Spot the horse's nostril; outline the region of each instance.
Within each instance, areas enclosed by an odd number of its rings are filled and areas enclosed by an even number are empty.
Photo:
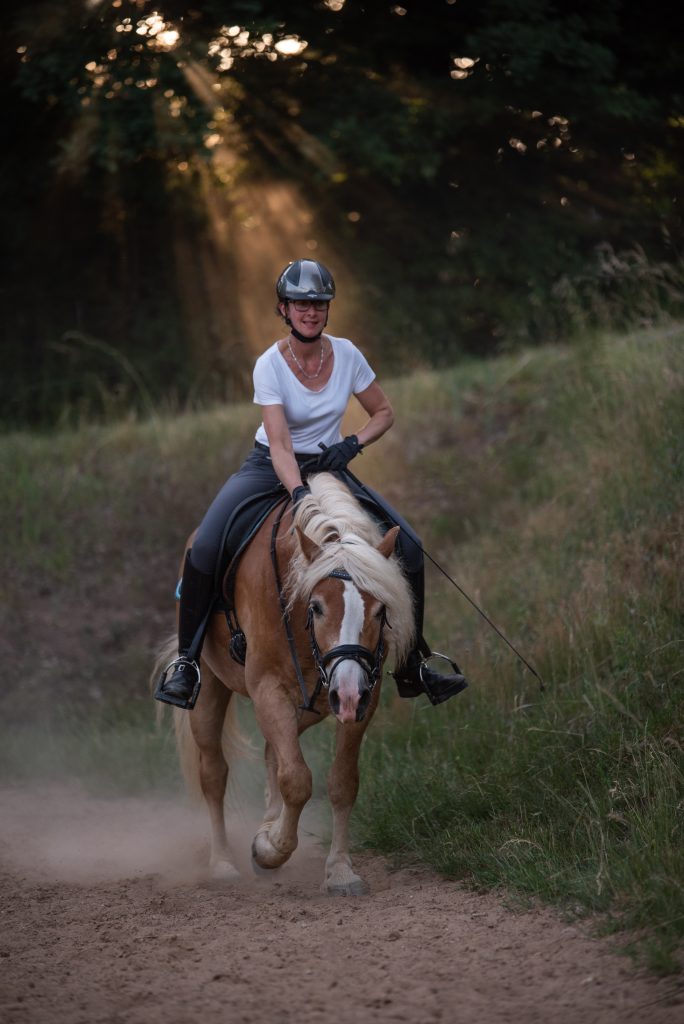
[[[337,690],[330,689],[329,694],[329,703],[333,714],[338,715],[340,708],[340,699]]]
[[[358,722],[362,721],[368,708],[371,697],[371,692],[369,688],[365,687],[361,691],[357,707],[356,720]]]

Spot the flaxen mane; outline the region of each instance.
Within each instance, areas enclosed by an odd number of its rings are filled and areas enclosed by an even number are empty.
[[[414,616],[410,591],[399,561],[394,555],[387,559],[376,548],[382,537],[381,531],[344,484],[334,476],[324,473],[309,477],[310,494],[297,505],[294,522],[305,534],[321,548],[321,555],[309,563],[301,552],[292,561],[286,584],[290,604],[299,599],[307,599],[316,583],[335,569],[346,569],[358,588],[369,593],[386,606],[388,623],[392,627],[387,632],[387,642],[394,661],[398,663],[410,647],[414,632]]]

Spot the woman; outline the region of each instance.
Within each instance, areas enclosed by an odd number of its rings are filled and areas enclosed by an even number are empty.
[[[254,402],[261,406],[263,421],[256,433],[255,446],[240,469],[226,482],[205,515],[185,562],[180,593],[179,624],[179,655],[155,694],[160,700],[182,706],[188,705],[199,682],[198,651],[194,660],[187,655],[212,601],[215,569],[224,528],[232,510],[249,497],[283,485],[295,503],[308,492],[300,467],[316,458],[316,469],[343,473],[349,462],[390,428],[394,418],[392,408],[365,357],[349,340],[323,334],[335,288],[331,273],[318,261],[302,259],[289,263],[277,281],[278,312],[289,328],[289,335],[276,342],[258,358],[254,371]],[[373,512],[388,528],[397,522],[401,527],[397,547],[414,596],[417,644],[412,652],[394,673],[401,697],[414,697],[425,692],[433,704],[439,704],[468,686],[454,662],[453,674],[441,675],[427,665],[431,652],[422,635],[424,598],[424,569],[421,543],[408,524],[378,495],[364,487],[364,492],[345,475],[344,480],[356,496],[367,502],[369,494],[375,501]],[[341,438],[340,425],[352,393],[370,417],[357,435]]]

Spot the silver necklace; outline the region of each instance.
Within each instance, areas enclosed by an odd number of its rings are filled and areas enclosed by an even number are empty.
[[[324,358],[324,350],[323,341],[321,338],[321,344],[320,359],[318,369],[316,373],[312,374],[307,373],[297,358],[292,347],[288,336],[287,340],[287,344],[291,357],[301,373],[306,379],[313,380],[319,377],[322,369]]]

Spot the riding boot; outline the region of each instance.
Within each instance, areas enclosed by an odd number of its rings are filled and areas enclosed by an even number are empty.
[[[433,653],[421,636],[420,643],[409,654],[393,674],[397,685],[399,696],[403,698],[414,698],[425,693],[433,705],[438,705],[467,688],[468,683],[455,662],[443,655]],[[445,674],[440,673],[429,667],[428,662],[431,657],[439,657],[449,662],[452,672]]]
[[[178,636],[179,640],[178,657],[166,668],[160,677],[155,693],[156,699],[189,710],[194,707],[200,688],[200,676],[199,663],[204,634],[197,635],[205,626],[214,593],[214,574],[201,572],[194,567],[188,551],[185,561],[180,589]]]
[[[424,607],[424,572],[420,571],[406,573],[414,600],[414,610],[418,642],[393,673],[400,697],[410,699],[425,693],[433,705],[438,705],[459,693],[467,687],[468,683],[455,662],[443,655],[433,653],[422,634]],[[446,674],[442,674],[429,667],[428,662],[433,657],[438,657],[450,663],[452,671]]]

